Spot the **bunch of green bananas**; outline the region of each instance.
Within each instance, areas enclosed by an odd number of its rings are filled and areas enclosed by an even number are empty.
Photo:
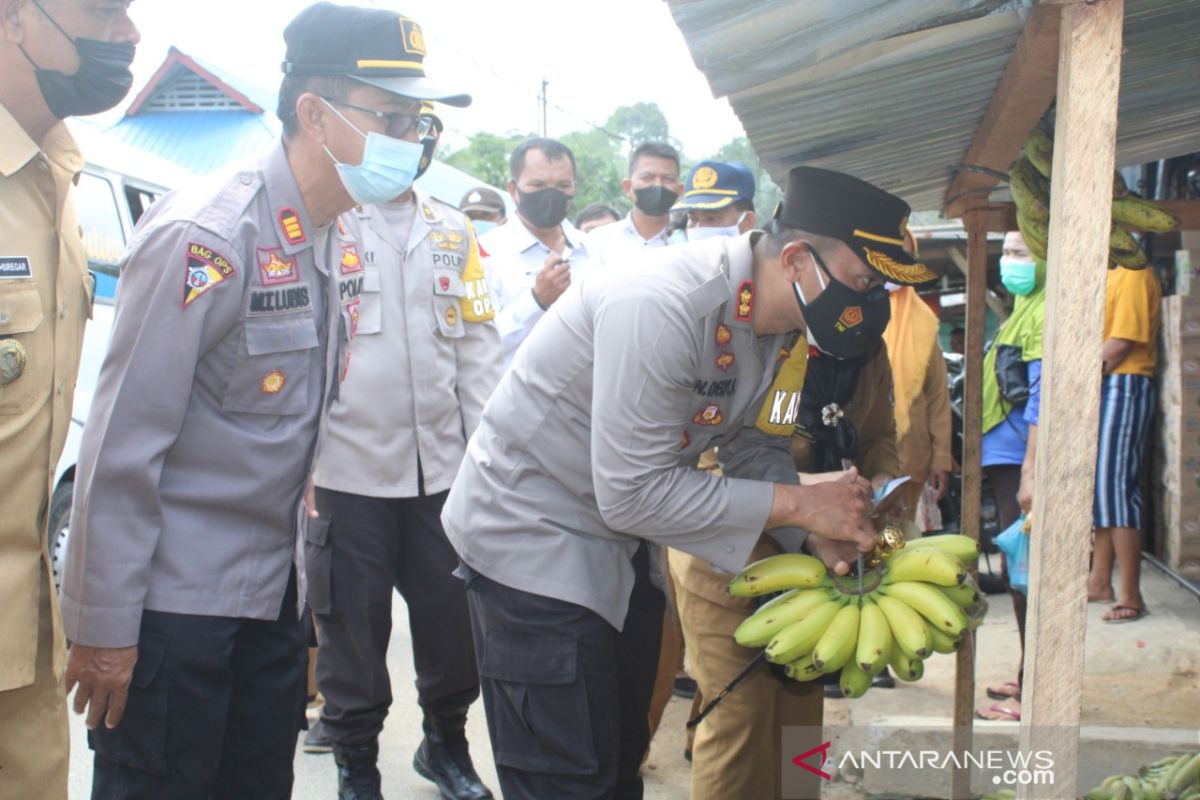
[[[1113,775],[1105,779],[1100,786],[1088,792],[1085,797],[1089,800],[1200,800],[1200,752],[1167,757],[1139,770],[1137,775]]]
[[[821,561],[805,554],[785,554],[767,558],[746,567],[727,587],[732,596],[757,597],[782,591],[739,625],[733,636],[741,646],[765,648],[768,661],[786,666],[787,675],[802,682],[840,670],[840,686],[845,697],[856,698],[868,691],[872,677],[889,664],[902,680],[915,681],[923,676],[923,660],[935,652],[951,653],[957,650],[968,632],[978,626],[988,604],[968,575],[968,566],[978,558],[978,542],[968,537],[950,534],[912,540],[865,575],[860,594],[857,577],[832,576]]]
[[[1010,190],[1017,209],[1018,226],[1032,254],[1039,259],[1046,259],[1048,236],[1051,170],[1053,143],[1049,135],[1040,127],[1035,129],[1023,146],[1021,154],[1010,169]],[[1146,254],[1129,231],[1167,232],[1175,229],[1180,222],[1175,215],[1152,202],[1129,194],[1128,188],[1119,173],[1114,173],[1112,212],[1109,258],[1109,267],[1122,266],[1133,269],[1144,268],[1148,263]]]

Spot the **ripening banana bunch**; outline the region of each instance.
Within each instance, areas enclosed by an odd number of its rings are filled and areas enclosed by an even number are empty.
[[[805,554],[780,554],[749,565],[731,581],[727,590],[736,597],[756,597],[783,592],[763,605],[734,631],[735,640],[745,647],[765,647],[767,660],[786,666],[787,675],[800,682],[838,671],[843,695],[855,699],[866,692],[874,675],[890,665],[900,679],[912,682],[923,677],[923,660],[935,653],[955,653],[968,633],[978,627],[987,608],[987,602],[969,577],[968,568],[979,556],[979,543],[969,537],[947,534],[913,540],[864,575],[860,594],[858,577],[831,575],[821,560]]]
[[[1200,800],[1200,752],[1167,757],[1140,769],[1136,775],[1113,775],[1105,779],[1101,785],[1086,794],[1087,800]]]
[[[1018,226],[1032,254],[1039,259],[1046,259],[1048,236],[1051,170],[1053,142],[1049,135],[1039,127],[1034,130],[1023,146],[1021,154],[1010,169],[1010,190],[1017,209]],[[1153,202],[1129,194],[1128,187],[1119,173],[1114,174],[1109,260],[1110,268],[1121,266],[1133,269],[1145,268],[1148,262],[1146,254],[1130,230],[1162,233],[1174,230],[1180,222],[1175,215]]]

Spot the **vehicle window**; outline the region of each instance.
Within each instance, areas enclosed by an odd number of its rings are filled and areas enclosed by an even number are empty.
[[[135,227],[141,217],[159,197],[157,193],[137,187],[126,185],[125,192],[132,223]]]
[[[125,244],[125,238],[118,209],[116,196],[110,181],[104,178],[85,172],[80,177],[74,196],[77,213],[84,235],[85,250],[90,268],[100,274],[116,277],[119,259]]]

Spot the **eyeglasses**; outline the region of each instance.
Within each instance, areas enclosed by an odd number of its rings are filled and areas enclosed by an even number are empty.
[[[327,102],[372,115],[383,122],[385,135],[394,138],[402,138],[415,128],[419,140],[425,139],[432,129],[434,124],[431,118],[414,113],[404,112],[384,112],[335,99],[322,96]]]

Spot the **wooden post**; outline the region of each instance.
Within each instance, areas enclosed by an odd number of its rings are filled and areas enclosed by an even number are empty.
[[[1060,35],[1055,141],[1052,175],[1041,410],[1038,434],[1025,663],[1026,667],[1020,744],[1023,752],[1047,751],[1053,761],[1054,785],[1018,786],[1018,797],[1052,800],[1076,795],[1086,619],[1086,583],[1091,542],[1093,491],[1101,383],[1101,353],[1124,6],[1123,0],[1098,0],[1090,3],[1079,2],[1064,6]]]
[[[963,426],[961,533],[978,540],[980,535],[982,406],[983,350],[985,336],[987,256],[987,217],[980,209],[966,212],[964,223],[967,233],[966,316],[964,365],[965,373]],[[953,752],[961,754],[971,750],[974,697],[974,635],[956,654],[956,674],[953,716]],[[970,766],[956,767],[952,771],[951,798],[970,798]]]

